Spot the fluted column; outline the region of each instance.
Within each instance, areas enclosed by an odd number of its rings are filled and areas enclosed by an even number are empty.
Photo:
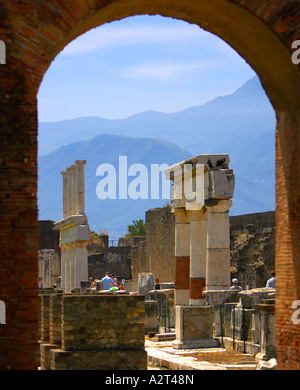
[[[72,171],[72,215],[76,215],[78,212],[78,187],[77,189],[78,181],[78,174],[77,169],[78,171],[77,165],[71,165]]]
[[[78,177],[77,188],[77,199],[78,203],[77,212],[80,216],[85,214],[85,188],[84,167],[85,163],[86,165],[86,160],[76,160],[75,162],[77,166]]]
[[[61,171],[61,173],[63,176],[63,217],[64,219],[68,217],[68,172],[66,171]]]
[[[66,279],[66,248],[65,246],[61,246],[61,287],[64,291],[66,287],[65,277]]]
[[[65,245],[65,274],[64,281],[65,285],[64,290],[65,293],[70,293],[71,289],[71,260],[70,245],[66,244],[68,245]]]
[[[68,201],[67,203],[68,217],[72,215],[72,169],[73,168],[69,167],[66,169],[68,181],[67,188],[67,195]]]

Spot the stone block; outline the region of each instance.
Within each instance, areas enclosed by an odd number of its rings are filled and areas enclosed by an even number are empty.
[[[87,293],[87,289],[90,289],[91,287],[91,283],[88,279],[87,281],[81,281],[80,284],[80,293],[83,294]]]
[[[77,228],[77,240],[80,241],[88,241],[90,237],[89,236],[89,226],[87,225],[78,225]]]
[[[51,370],[147,370],[147,351],[125,350],[121,351],[119,350],[107,351],[103,350],[93,351],[65,351],[57,349],[52,349],[50,352],[51,366]]]
[[[213,338],[213,324],[214,318],[212,306],[176,306],[176,321],[175,325],[176,331],[176,339],[172,346],[177,349],[182,348],[202,348],[215,347],[219,345],[217,340]]]
[[[267,361],[265,360],[259,360],[257,364],[257,370],[276,370],[277,368],[277,360],[274,358],[271,359]]]
[[[222,169],[218,170],[209,171],[209,186],[208,197],[212,199],[228,199],[233,198],[235,183],[235,177],[233,173],[233,170],[229,169]]]
[[[260,288],[249,290],[244,290],[239,293],[239,301],[238,305],[240,306],[244,306],[246,308],[250,308],[255,306],[255,305],[260,303],[262,299],[267,299],[270,295],[273,297],[275,292],[275,288],[270,288],[264,287],[266,288]]]
[[[153,273],[140,273],[138,276],[138,294],[143,295],[147,295],[149,291],[154,290],[155,288],[155,278]]]
[[[158,326],[158,302],[153,300],[154,301],[145,301],[145,331],[146,333],[151,332],[157,332],[159,327]]]

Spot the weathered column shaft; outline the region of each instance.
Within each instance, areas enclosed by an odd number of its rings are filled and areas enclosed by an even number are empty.
[[[175,305],[189,305],[189,291],[190,247],[190,212],[186,211],[183,209],[175,209]]]
[[[66,279],[66,248],[65,246],[61,246],[61,287],[64,291],[66,287],[65,277]]]
[[[215,205],[208,207],[207,233],[208,231],[207,240],[207,253],[206,276],[206,290],[216,290],[230,288],[230,244],[229,221],[229,210],[232,204],[232,200],[219,200]]]
[[[76,160],[77,169],[78,173],[77,194],[77,199],[78,203],[77,208],[77,213],[81,215],[85,215],[85,188],[84,167],[85,163],[86,165],[86,160]]]
[[[72,176],[73,176],[71,171],[71,167],[68,167],[66,171],[67,171],[67,175],[68,179],[67,183],[67,196],[68,200],[67,203],[68,217],[72,215]]]
[[[189,305],[199,305],[203,303],[206,297],[203,294],[203,289],[205,288],[206,276],[206,263],[207,249],[206,251],[207,243],[207,214],[203,209],[199,210],[191,211],[190,232],[190,286]]]
[[[76,215],[78,212],[78,188],[77,190],[78,176],[77,168],[76,164],[71,166],[72,170],[72,215]]]
[[[76,247],[74,243],[71,243],[70,248],[70,289],[72,292],[72,289],[76,288],[75,281],[75,276],[76,258]]]
[[[80,288],[80,282],[86,280],[88,280],[88,275],[87,258],[87,254],[86,241],[82,241],[82,242],[78,241],[76,244],[75,251],[75,280],[74,285],[75,283],[75,288]]]
[[[70,245],[66,245],[65,248],[65,276],[64,281],[65,285],[64,292],[66,293],[70,293],[71,289],[71,256]]]
[[[63,176],[63,217],[64,219],[68,217],[68,175],[67,171],[61,171],[61,173]]]

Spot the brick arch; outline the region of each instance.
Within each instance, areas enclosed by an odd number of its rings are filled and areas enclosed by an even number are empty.
[[[299,299],[300,250],[300,174],[297,168],[297,154],[300,144],[300,71],[291,61],[292,50],[291,45],[294,40],[299,39],[300,9],[298,2],[289,0],[125,0],[58,0],[12,1],[6,0],[0,11],[0,26],[1,38],[7,45],[7,64],[0,67],[1,92],[0,137],[1,146],[0,172],[3,185],[0,192],[2,224],[1,235],[1,299],[6,303],[7,325],[0,329],[1,368],[36,368],[38,348],[37,341],[37,318],[38,314],[36,281],[37,277],[37,249],[38,245],[37,220],[37,114],[36,95],[44,74],[57,54],[72,40],[81,34],[104,23],[139,14],[159,14],[195,23],[225,40],[251,65],[258,75],[277,114],[276,161],[276,225],[276,266],[278,286],[276,314],[277,354],[280,368],[299,368],[296,357],[299,352],[299,326],[291,323],[291,306],[293,301]]]

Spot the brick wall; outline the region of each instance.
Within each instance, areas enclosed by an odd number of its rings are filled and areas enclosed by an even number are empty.
[[[38,271],[37,178],[37,91],[46,71],[57,54],[72,40],[89,29],[107,22],[138,14],[159,14],[185,20],[197,24],[225,40],[252,66],[259,76],[277,114],[276,175],[276,266],[279,290],[276,307],[277,350],[280,368],[299,368],[300,338],[299,326],[291,322],[292,302],[300,299],[300,210],[299,206],[300,190],[300,171],[297,164],[300,145],[299,103],[300,99],[300,64],[296,66],[291,62],[292,42],[299,39],[300,13],[299,2],[288,0],[234,0],[204,0],[200,2],[181,0],[157,0],[149,1],[137,0],[132,3],[124,0],[66,1],[47,0],[18,1],[6,0],[1,3],[0,16],[0,32],[7,49],[7,65],[0,65],[1,101],[0,124],[1,231],[0,236],[1,285],[0,298],[6,303],[7,323],[0,330],[0,368],[36,368],[38,317],[37,280]]]

